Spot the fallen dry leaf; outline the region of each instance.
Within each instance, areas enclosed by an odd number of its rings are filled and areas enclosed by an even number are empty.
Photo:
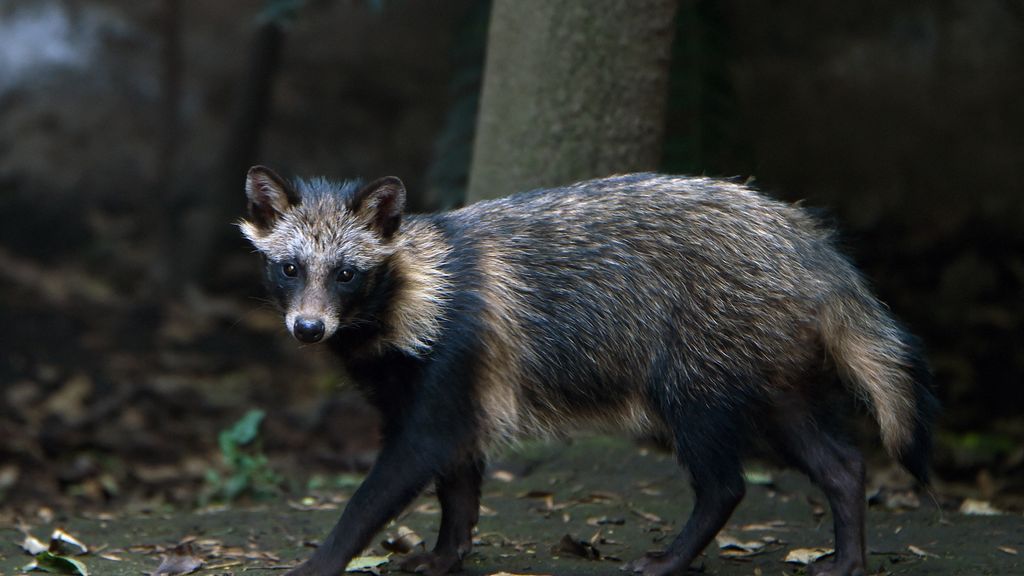
[[[790,550],[783,560],[785,562],[806,565],[810,565],[819,559],[833,554],[834,550],[830,548],[825,548],[818,547],[814,548],[801,548]]]
[[[810,505],[812,515],[815,519],[819,519],[825,515],[826,511],[824,504],[819,500],[815,497],[809,495],[805,497],[806,502]]]
[[[287,502],[288,506],[294,509],[302,511],[336,510],[339,508],[338,504],[331,502],[323,502],[311,497],[306,497],[299,501],[290,500]]]
[[[756,555],[762,553],[766,545],[763,541],[756,540],[748,541],[741,541],[726,533],[720,533],[716,538],[716,542],[720,550],[720,556],[727,558],[742,558]]]
[[[650,522],[655,523],[664,523],[661,517],[651,513],[635,508],[631,508],[631,512],[644,519]]]
[[[15,485],[21,474],[20,469],[17,465],[11,464],[5,464],[4,466],[0,466],[0,495]]]
[[[397,530],[397,534],[393,536],[389,534],[380,544],[386,551],[402,554],[406,554],[418,548],[423,549],[425,546],[424,540],[414,531],[406,526],[399,526]]]
[[[1012,555],[1016,555],[1018,554],[1018,550],[1012,547],[1006,546],[998,546],[997,548],[1001,551],[1007,554]]]
[[[938,557],[937,555],[928,552],[914,545],[908,545],[908,550],[915,555],[922,558],[927,557]]]
[[[51,535],[50,551],[59,550],[79,555],[87,554],[89,551],[87,546],[73,536],[62,529],[58,528]],[[75,550],[68,550],[68,546],[74,549]]]
[[[46,524],[53,522],[55,514],[51,507],[45,506],[41,506],[36,512],[36,516],[41,523]]]
[[[34,560],[28,565],[22,568],[23,571],[43,571],[47,572],[80,576],[90,576],[85,564],[78,560],[44,551],[36,556]]]
[[[48,550],[48,546],[30,534],[26,534],[24,539],[19,546],[29,554],[34,556]]]
[[[280,562],[280,557],[273,553],[267,551],[249,550],[244,556],[245,559],[252,560],[258,560],[276,562]]]
[[[515,480],[515,475],[508,471],[504,470],[497,470],[492,473],[491,478],[495,480],[508,483]]]
[[[87,400],[93,391],[94,385],[92,380],[88,375],[80,373],[70,378],[63,386],[49,397],[42,408],[46,414],[59,415],[64,421],[79,422],[85,419],[87,411]]]
[[[566,506],[565,505],[555,506],[554,501],[554,493],[548,491],[534,490],[517,495],[518,498],[537,499],[544,501],[544,509],[550,511],[563,508]]]
[[[390,556],[361,556],[351,560],[346,569],[346,572],[366,572],[376,574],[380,574],[380,567],[388,564],[390,560]]]
[[[205,562],[194,554],[191,542],[186,542],[175,547],[169,554],[165,555],[163,560],[157,569],[150,576],[178,576],[192,573],[202,567]]]
[[[519,541],[511,539],[503,534],[496,532],[489,532],[478,535],[473,544],[479,543],[483,545],[502,547],[511,547],[520,552],[526,551],[528,553],[532,552],[527,548],[536,544],[536,542],[528,540]]]
[[[225,547],[218,544],[211,546],[196,543],[203,548],[209,547],[210,556],[220,557],[237,558],[245,556],[247,552],[243,547],[237,546],[233,546]]]
[[[988,516],[1001,515],[1003,512],[992,506],[990,502],[972,499],[968,498],[963,501],[959,509],[959,513],[967,515],[975,515]]]
[[[606,516],[601,516],[599,517],[591,517],[587,518],[586,523],[591,526],[612,525],[625,525],[625,518],[618,517],[610,518]]]
[[[868,497],[868,503],[871,505],[883,504],[885,508],[893,510],[911,510],[920,508],[920,499],[917,493],[912,490],[894,490],[887,487],[883,487]]]
[[[422,514],[433,515],[440,514],[440,507],[432,502],[428,502],[419,505],[414,508],[414,512]]]
[[[214,571],[237,566],[241,566],[243,563],[240,561],[234,561],[215,565],[209,565],[205,568],[210,571]]]
[[[786,529],[786,522],[781,520],[774,520],[768,522],[747,524],[739,527],[739,531],[759,531],[782,530]]]
[[[554,547],[553,552],[558,553],[565,553],[591,560],[597,560],[601,558],[600,552],[589,542],[577,539],[569,534],[565,534],[561,539],[558,546]]]
[[[615,493],[607,491],[593,491],[578,499],[578,502],[583,503],[612,502],[622,500],[621,496]]]

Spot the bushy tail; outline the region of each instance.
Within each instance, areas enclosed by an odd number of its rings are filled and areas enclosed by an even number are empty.
[[[825,305],[821,318],[824,342],[838,369],[841,378],[869,403],[879,424],[883,443],[888,451],[920,482],[927,483],[932,441],[932,425],[939,405],[931,390],[930,372],[920,350],[912,336],[903,331],[879,301],[858,285],[851,293],[836,297]]]

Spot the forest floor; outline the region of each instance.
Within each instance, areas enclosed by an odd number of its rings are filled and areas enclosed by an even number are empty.
[[[345,386],[345,376],[323,348],[298,346],[282,327],[280,315],[266,304],[250,258],[227,263],[225,287],[206,292],[187,288],[164,300],[135,295],[146,254],[139,252],[137,274],[102,275],[85,263],[40,262],[0,247],[0,338],[0,576],[16,575],[33,558],[21,549],[28,533],[45,543],[57,527],[85,543],[90,552],[79,557],[92,575],[174,574],[157,570],[162,557],[183,542],[181,559],[203,560],[202,574],[279,574],[309,553],[331,525],[377,452],[378,422],[372,411]],[[466,564],[467,573],[616,574],[621,563],[664,545],[681,527],[692,500],[683,475],[669,456],[627,442],[596,439],[532,447],[491,466],[476,548]],[[961,406],[980,408],[947,389],[934,460],[938,506],[903,489],[905,478],[890,473],[879,448],[864,451],[871,462],[870,563],[876,573],[1024,575],[1024,425],[1011,398],[978,389],[991,397],[983,413],[966,420],[950,415]],[[828,545],[832,524],[818,492],[792,472],[752,473],[748,495],[724,533],[736,540],[712,544],[701,561],[709,574],[793,574],[804,567],[781,561],[793,550]],[[395,534],[402,525],[431,542],[440,515],[428,495],[387,531]],[[250,414],[263,414],[249,438],[224,442]],[[995,517],[966,514],[959,511],[1003,510]],[[218,500],[236,503],[219,509],[205,504]],[[937,354],[936,365],[949,366],[948,356]],[[860,434],[859,445],[869,447],[871,435]],[[382,553],[383,533],[371,553]],[[970,337],[981,344],[1003,340]]]
[[[626,441],[597,437],[552,444],[530,445],[490,467],[482,499],[482,512],[474,550],[465,563],[465,574],[619,574],[622,563],[666,544],[680,528],[692,502],[692,494],[672,456]],[[20,548],[28,533],[44,541],[58,527],[88,547],[89,553],[71,557],[83,563],[91,575],[132,576],[144,573],[179,574],[174,567],[157,570],[167,555],[182,569],[202,563],[196,574],[279,574],[309,554],[334,522],[355,482],[343,489],[313,490],[295,499],[280,497],[259,505],[201,509],[197,511],[121,512],[112,509],[101,514],[64,516],[57,512],[19,519],[16,525],[0,529],[0,576],[17,575],[33,558]],[[984,515],[985,505],[955,504],[942,496],[917,498],[910,492],[892,488],[895,483],[880,492],[872,487],[868,520],[869,563],[872,574],[955,575],[1024,575],[1024,517],[1018,512]],[[706,575],[802,574],[807,566],[783,560],[806,549],[830,547],[832,522],[819,492],[797,473],[754,468],[748,471],[748,495],[717,540],[698,561]],[[366,555],[387,556],[388,549],[417,549],[419,536],[431,542],[440,516],[435,500],[427,493],[379,536]],[[399,555],[373,569],[392,574]],[[74,546],[64,544],[65,552],[77,552]],[[402,531],[406,536],[384,542]]]

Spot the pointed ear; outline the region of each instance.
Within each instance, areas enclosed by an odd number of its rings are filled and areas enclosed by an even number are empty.
[[[252,166],[247,173],[245,189],[248,201],[248,212],[251,223],[257,231],[264,233],[270,230],[276,220],[292,206],[298,204],[300,200],[298,194],[283,179],[270,169],[263,166]]]
[[[406,193],[404,185],[399,178],[391,176],[373,181],[362,188],[354,195],[351,208],[355,215],[365,218],[371,228],[385,238],[389,238],[398,230],[405,205]]]

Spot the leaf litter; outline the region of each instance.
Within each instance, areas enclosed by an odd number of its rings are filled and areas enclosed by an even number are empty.
[[[205,564],[204,560],[196,555],[193,549],[192,542],[185,542],[180,544],[170,551],[170,553],[165,555],[160,565],[150,576],[179,576],[189,574],[201,568]]]
[[[908,550],[914,555],[922,558],[931,557],[938,557],[938,555],[928,552],[921,548],[917,546],[913,545],[908,545]]]
[[[739,527],[739,531],[785,531],[790,529],[784,520],[773,520],[772,521],[757,523],[746,524]]]
[[[782,561],[784,562],[805,565],[809,565],[822,558],[832,555],[835,551],[831,548],[817,547],[811,548],[799,548],[790,550]]]
[[[67,574],[81,576],[90,576],[85,564],[79,560],[65,556],[61,556],[48,551],[44,551],[36,555],[35,559],[30,563],[21,569],[24,571],[41,571],[62,574]]]
[[[23,550],[35,558],[21,569],[26,572],[36,571],[83,576],[90,575],[84,562],[72,557],[89,554],[89,549],[85,544],[61,528],[55,529],[51,534],[49,544],[45,544],[30,533],[23,527],[24,539],[20,545]]]
[[[761,540],[740,540],[727,533],[723,532],[716,536],[716,542],[720,550],[719,555],[724,558],[733,558],[731,559],[745,558],[765,553],[767,544]]]
[[[989,516],[1002,515],[1004,512],[996,508],[989,502],[967,498],[962,503],[959,509],[960,514],[970,515]]]
[[[20,547],[29,554],[34,556],[46,551],[49,549],[48,545],[44,544],[39,540],[30,534],[26,534],[24,539],[20,546]]]
[[[559,542],[557,546],[553,547],[552,552],[556,554],[563,553],[590,560],[600,560],[602,557],[600,551],[590,542],[576,538],[569,534],[565,534]]]
[[[362,572],[371,573],[377,575],[381,574],[380,568],[390,562],[390,555],[385,556],[362,556],[352,559],[346,568],[346,572]]]
[[[640,509],[631,507],[630,510],[632,513],[640,517],[649,522],[656,524],[660,524],[664,523],[663,519],[659,516],[655,514],[644,511]]]
[[[64,550],[70,547],[74,549],[71,552],[77,555],[89,554],[89,550],[87,546],[76,538],[62,529],[58,528],[51,534],[51,548],[56,541],[60,549]]]
[[[381,543],[381,547],[390,552],[402,554],[406,554],[418,549],[421,550],[425,549],[425,542],[417,533],[410,528],[404,525],[398,527],[397,534],[393,535],[389,534]]]

